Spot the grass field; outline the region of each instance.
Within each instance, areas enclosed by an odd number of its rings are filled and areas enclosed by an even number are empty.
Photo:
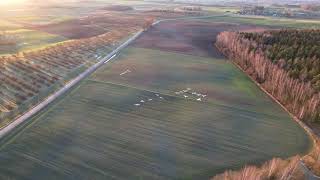
[[[0,153],[0,179],[7,179],[79,179],[204,179],[230,168],[238,168],[247,163],[260,163],[275,156],[287,157],[297,153],[303,153],[310,147],[310,140],[303,130],[291,120],[288,115],[257,88],[249,79],[230,63],[223,60],[186,55],[139,48],[130,48],[125,51],[112,62],[96,72],[68,95],[37,116],[22,128],[18,129],[1,142]],[[201,101],[196,101],[192,94],[188,94],[188,98],[175,94],[176,90],[190,88],[194,91],[200,92],[208,96]],[[146,101],[140,106],[134,106],[142,100]],[[131,72],[121,75],[126,69]]]
[[[320,21],[318,20],[297,19],[285,18],[264,17],[256,16],[239,16],[228,15],[224,16],[220,16],[207,18],[202,19],[202,21],[215,22],[225,22],[236,23],[247,24],[263,26],[269,26],[283,28],[287,27],[288,28],[320,28]]]
[[[7,36],[13,36],[17,39],[17,44],[15,45],[1,45],[0,48],[0,55],[17,53],[23,51],[30,50],[47,46],[55,43],[62,42],[68,40],[68,39],[61,36],[48,33],[39,31],[21,28],[17,28],[17,29],[6,31]]]
[[[231,12],[234,13],[240,11],[240,8],[238,7],[231,7],[225,6],[227,7],[220,6],[222,7],[218,6],[216,7],[214,6],[206,6],[202,7],[202,9],[211,13],[221,13],[219,14],[223,13],[222,14],[227,12]]]
[[[4,31],[15,30],[19,28],[21,28],[21,26],[17,24],[10,22],[6,20],[2,20],[4,19],[0,20],[0,31]]]
[[[146,179],[207,179],[227,169],[237,169],[246,164],[258,164],[274,157],[288,157],[299,153],[303,154],[310,149],[311,142],[304,130],[294,123],[287,113],[268,97],[244,74],[229,62],[218,58],[220,54],[211,47],[216,34],[227,29],[237,29],[236,24],[202,23],[187,21],[180,24],[175,22],[163,23],[153,28],[131,46],[120,54],[110,63],[101,68],[77,87],[33,118],[0,141],[0,179]],[[216,17],[204,21],[225,21],[257,25],[274,25],[272,20],[249,20],[248,18]],[[12,32],[33,33],[28,31],[11,29]],[[148,41],[148,37],[157,37],[156,41]],[[169,43],[163,43],[171,37],[176,37]],[[290,21],[287,25],[298,26]],[[138,46],[146,42],[148,46]],[[30,41],[39,38],[34,36]],[[175,48],[175,52],[168,52]],[[157,47],[158,42],[161,46]]]

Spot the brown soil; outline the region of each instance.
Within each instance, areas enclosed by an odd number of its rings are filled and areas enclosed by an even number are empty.
[[[131,6],[119,5],[111,5],[113,6],[109,6],[102,8],[102,10],[111,11],[127,11],[134,10]]]
[[[238,31],[247,30],[254,31],[264,29],[254,26],[233,24],[223,23],[212,23],[197,21],[189,21],[177,21],[163,22],[153,27],[141,37],[135,41],[134,46],[138,47],[156,49],[167,51],[177,52],[187,54],[201,56],[207,56],[219,58],[223,57],[221,53],[213,46],[215,42],[217,36],[220,32],[225,31]]]
[[[174,13],[168,14],[156,12],[140,12],[126,13],[122,11],[107,11],[103,9],[94,12],[84,17],[78,19],[74,19],[57,23],[50,24],[44,25],[32,25],[19,22],[27,28],[32,29],[62,36],[71,39],[75,39],[88,38],[106,33],[112,30],[134,30],[138,31],[143,27],[147,19],[151,17],[158,18],[173,18],[180,17],[184,14]],[[115,8],[121,8],[119,7],[112,7]]]
[[[71,39],[75,39],[88,38],[99,35],[109,32],[113,30],[136,30],[140,29],[143,25],[145,21],[143,16],[137,15],[128,15],[114,12],[110,13],[100,12],[78,19],[75,19],[58,23],[46,25],[29,26],[28,28],[36,29],[37,30],[59,35]]]

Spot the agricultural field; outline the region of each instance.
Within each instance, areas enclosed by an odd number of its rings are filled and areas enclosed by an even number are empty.
[[[116,4],[110,1],[98,1],[94,3],[85,1],[78,3],[67,3],[63,5],[53,5],[41,4],[35,7],[31,6],[18,7],[1,11],[0,15],[2,18],[0,22],[0,34],[4,34],[11,39],[15,39],[15,43],[8,45],[0,45],[0,55],[6,55],[41,48],[65,41],[76,39],[90,38],[110,32],[116,28],[120,31],[128,29],[137,31],[144,25],[146,18],[152,17],[158,19],[174,18],[181,17],[190,16],[189,14],[179,13],[169,13],[158,11],[153,11],[154,3],[143,3],[139,1],[120,1]],[[157,4],[157,7],[161,7],[165,9],[173,7]]]
[[[240,9],[239,7],[235,7],[221,6],[203,6],[202,9],[209,12],[210,13],[220,14],[229,13],[235,13],[239,11]]]
[[[285,18],[270,17],[256,16],[250,16],[230,15],[223,15],[219,16],[211,17],[207,18],[203,18],[202,21],[207,22],[220,22],[237,23],[242,25],[245,24],[249,25],[266,26],[277,28],[300,28],[311,29],[309,28],[319,29],[320,27],[320,21],[318,20],[303,19]]]
[[[145,18],[142,14],[129,15],[98,9],[83,17],[74,19],[62,19],[66,15],[61,13],[61,19],[57,20],[52,17],[52,22],[48,24],[39,23],[40,20],[47,21],[42,15],[35,19],[33,16],[18,16],[13,19],[9,19],[4,23],[3,31],[0,35],[0,66],[1,70],[0,75],[0,91],[1,95],[0,100],[0,128],[13,121],[15,117],[20,115],[30,108],[40,102],[67,82],[86,69],[96,63],[103,57],[114,49],[120,43],[134,33],[142,29],[145,23]],[[10,20],[16,23],[9,23]],[[118,6],[110,6],[114,8]]]
[[[75,40],[62,43],[41,49],[21,53],[17,55],[9,56],[4,56],[0,58],[0,83],[1,81],[0,90],[1,95],[0,106],[0,126],[2,127],[11,122],[17,116],[40,102],[67,82],[103,58],[107,54],[112,51],[114,45],[116,45],[125,38],[131,35],[135,31],[118,31],[114,31],[100,36],[82,40]]]
[[[212,57],[221,58],[223,57],[219,51],[213,47],[215,42],[215,38],[220,32],[228,30],[232,31],[232,30],[236,31],[240,30],[247,31],[260,31],[266,28],[257,27],[252,25],[241,25],[232,23],[214,22],[202,22],[202,19],[197,20],[193,20],[175,21],[175,23],[170,22],[162,22],[160,26],[147,33],[141,38],[137,40],[134,44],[135,47],[147,48],[180,53],[199,56],[206,57]],[[179,31],[175,30],[179,28]]]
[[[16,30],[17,29],[22,27],[14,23],[12,23],[8,21],[4,20],[0,20],[0,31]]]
[[[19,52],[37,49],[38,48],[42,48],[47,46],[50,45],[69,40],[66,38],[61,36],[48,33],[40,31],[20,28],[15,30],[5,31],[4,35],[8,37],[8,38],[12,38],[14,39],[14,43],[8,44],[1,44],[0,47],[0,55],[6,55],[15,54]]]
[[[88,16],[77,19],[74,19],[52,24],[45,25],[31,26],[30,28],[36,29],[36,30],[65,37],[71,39],[77,39],[88,38],[96,36],[112,31],[116,29],[120,31],[131,30],[137,31],[141,29],[145,22],[145,18],[140,15],[126,15],[121,13],[113,12],[112,13],[108,12],[95,12]]]
[[[76,88],[0,141],[0,179],[21,179],[25,177],[32,179],[175,179],[206,179],[227,169],[237,169],[248,163],[258,164],[273,157],[288,157],[298,153],[305,154],[311,146],[311,141],[302,128],[291,119],[289,115],[266,95],[244,74],[231,63],[227,61],[214,49],[212,53],[206,53],[214,42],[204,41],[203,33],[209,37],[231,25],[215,23],[210,24],[212,29],[217,28],[214,32],[209,33],[207,23],[185,21],[180,23],[174,22],[166,22],[153,27],[114,59],[85,80]],[[200,33],[190,34],[186,29],[192,30],[196,23]],[[165,45],[164,41],[168,38],[173,37],[175,33],[182,34]],[[249,29],[254,27],[232,25],[234,28]],[[151,35],[159,37],[156,42],[150,40]],[[176,41],[176,47],[171,44]],[[157,46],[157,41],[162,46]]]

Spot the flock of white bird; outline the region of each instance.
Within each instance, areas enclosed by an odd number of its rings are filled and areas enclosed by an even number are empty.
[[[181,95],[185,98],[187,99],[188,98],[193,98],[195,97],[197,101],[202,101],[203,99],[204,98],[208,96],[205,94],[200,93],[193,91],[195,92],[190,92],[193,90],[190,88],[188,88],[180,91],[175,92],[175,94],[180,95]]]
[[[134,104],[134,106],[141,106],[146,103],[149,102],[153,101],[155,99],[149,98],[147,99],[142,99],[137,103]],[[157,98],[161,100],[165,99],[164,98],[158,94],[154,94],[156,98]]]
[[[186,99],[191,99],[195,98],[195,100],[199,101],[203,101],[204,98],[208,96],[205,94],[199,93],[195,91],[191,92],[193,90],[190,88],[185,89],[180,91],[175,92],[175,94],[180,95],[181,95]],[[134,106],[141,106],[146,103],[155,100],[151,98],[147,98],[149,99],[142,99],[137,103],[134,104]],[[165,99],[162,96],[158,94],[153,94],[156,96],[154,97],[161,100]]]

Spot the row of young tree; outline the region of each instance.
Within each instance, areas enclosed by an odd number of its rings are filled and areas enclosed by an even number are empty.
[[[308,48],[303,49],[305,58],[299,59],[303,56],[293,55],[293,59],[277,54],[286,54],[281,51],[289,50],[291,44],[293,49],[295,45],[302,49],[307,42],[300,42],[296,39],[303,39],[304,33],[307,38],[311,38],[306,31],[282,30],[280,31],[272,31],[261,33],[222,32],[217,38],[216,47],[223,53],[237,64],[253,78],[267,91],[277,99],[292,113],[301,119],[310,122],[320,121],[320,93],[317,86],[320,82],[320,78],[314,82],[314,77],[320,77],[320,63],[319,54],[312,55]],[[319,42],[311,40],[309,46],[319,46]],[[320,38],[320,31],[310,30],[310,32],[315,33],[316,38]],[[311,70],[313,73],[310,78],[301,78],[306,73],[310,73]],[[293,75],[291,71],[298,71],[297,75]],[[283,48],[275,49],[276,45]]]

